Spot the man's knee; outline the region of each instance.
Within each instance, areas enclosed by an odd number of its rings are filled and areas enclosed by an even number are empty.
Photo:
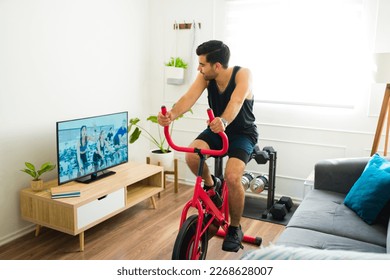
[[[198,155],[193,153],[186,153],[185,156],[185,160],[188,166],[191,166],[198,163],[199,159]]]
[[[242,189],[241,179],[246,166],[244,162],[237,158],[229,158],[225,171],[225,180],[228,186],[237,187],[241,187]]]
[[[186,153],[185,156],[185,158],[187,165],[191,166],[196,165],[199,163],[199,155],[196,153]],[[191,147],[201,149],[209,149],[209,147],[207,143],[202,140],[198,139],[196,139],[188,146]]]
[[[241,181],[242,175],[240,171],[239,173],[238,169],[236,172],[226,172],[225,176],[225,180],[227,184],[227,185],[232,186],[239,186],[241,185]]]

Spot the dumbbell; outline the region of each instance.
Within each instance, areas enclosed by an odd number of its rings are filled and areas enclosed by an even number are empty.
[[[277,220],[281,220],[286,216],[287,212],[290,212],[293,205],[292,199],[289,197],[283,196],[274,204],[270,210],[271,215],[272,213],[273,218]]]
[[[272,216],[275,220],[283,220],[286,215],[288,211],[285,205],[283,204],[276,203],[271,207],[270,212]]]
[[[288,212],[290,212],[293,205],[292,199],[289,197],[283,196],[278,200],[277,204],[283,204],[285,205]]]
[[[263,151],[266,151],[268,154],[273,153],[275,152],[274,148],[271,146],[267,146],[263,148]]]
[[[254,152],[254,158],[258,165],[259,164],[264,164],[268,162],[269,158],[269,154],[265,151],[261,151],[259,147],[256,144]]]

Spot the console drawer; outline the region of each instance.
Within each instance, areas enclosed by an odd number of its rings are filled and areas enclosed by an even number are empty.
[[[103,218],[111,214],[116,211],[125,207],[125,189],[123,188],[114,192],[90,202],[77,208],[77,228],[80,229],[93,223],[98,220]]]

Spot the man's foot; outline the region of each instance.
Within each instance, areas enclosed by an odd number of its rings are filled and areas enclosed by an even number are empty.
[[[221,180],[217,177],[216,177],[213,175],[211,175],[213,181],[213,185],[211,186],[204,185],[205,189],[207,190],[212,188],[217,191],[218,190],[220,189],[222,184]]]
[[[229,226],[228,231],[225,237],[224,241],[222,245],[222,250],[232,252],[237,252],[240,248],[242,249],[244,248],[241,242],[243,238],[243,233],[240,225],[239,227]]]
[[[220,179],[219,178],[214,176],[215,175],[211,175],[214,183],[214,187],[213,185],[215,191],[219,191],[221,188],[222,183]]]

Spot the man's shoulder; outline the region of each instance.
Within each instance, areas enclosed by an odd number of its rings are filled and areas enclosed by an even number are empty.
[[[250,69],[246,67],[240,66],[233,66],[232,68],[236,70],[238,72],[250,72]]]
[[[245,79],[245,80],[249,78],[251,76],[251,72],[249,68],[243,67],[235,68],[238,66],[233,67],[236,69],[236,78],[240,79],[241,78]]]

